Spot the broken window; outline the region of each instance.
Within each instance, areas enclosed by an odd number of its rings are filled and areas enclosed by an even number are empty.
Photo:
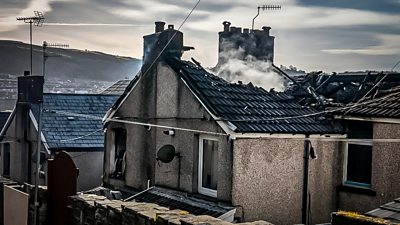
[[[127,135],[126,129],[120,128],[116,128],[118,129],[114,129],[114,143],[115,147],[114,156],[115,161],[114,162],[114,171],[112,174],[112,178],[124,179],[125,165],[126,141]]]
[[[218,142],[215,138],[207,136],[200,136],[199,143],[199,172],[198,191],[199,193],[214,197],[217,197],[217,190],[218,168]]]
[[[6,177],[10,175],[10,145],[9,143],[5,143],[3,146],[3,176],[7,176]]]
[[[348,139],[361,139],[357,140],[351,141],[347,143],[347,151],[345,180],[345,184],[358,186],[369,187],[371,186],[372,164],[372,147],[373,127],[372,123],[368,122],[358,121],[351,121],[348,125]]]

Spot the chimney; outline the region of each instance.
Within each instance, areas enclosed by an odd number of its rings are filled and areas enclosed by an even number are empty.
[[[165,22],[160,21],[156,21],[155,24],[155,33],[161,32],[164,31]]]
[[[42,102],[43,100],[43,90],[44,80],[43,76],[26,76],[24,72],[24,76],[22,76],[18,77],[18,97],[17,102],[20,103],[33,103],[33,104]],[[29,71],[27,71],[28,73],[29,75]]]
[[[225,21],[223,23],[223,31],[219,32],[219,54],[217,66],[225,63],[226,59],[221,53],[225,51],[244,49],[244,50],[243,61],[249,54],[259,60],[269,61],[273,62],[274,50],[274,37],[270,35],[270,31],[271,27],[266,26],[262,27],[262,30],[251,30],[247,28],[243,28],[243,33],[241,27],[231,26],[231,22]]]
[[[30,71],[24,71],[24,75],[23,73],[24,76],[29,76],[30,75]]]
[[[174,25],[168,25],[168,29],[164,29],[165,22],[157,21],[155,24],[155,33],[144,36],[143,63],[142,71],[146,71],[147,69],[146,67],[151,65],[156,60],[162,60],[166,56],[171,57],[175,57],[180,58],[185,50],[194,49],[189,47],[183,46],[183,33],[174,29]]]
[[[18,97],[15,109],[15,119],[14,132],[13,136],[18,140],[13,145],[13,150],[11,154],[10,167],[10,177],[14,180],[22,183],[27,182],[33,182],[29,172],[32,165],[30,158],[35,149],[28,137],[31,127],[30,113],[31,109],[31,105],[43,102],[43,87],[44,81],[43,76],[28,76],[29,73],[24,72],[24,76],[18,76]],[[33,108],[32,111],[34,114],[38,114]]]

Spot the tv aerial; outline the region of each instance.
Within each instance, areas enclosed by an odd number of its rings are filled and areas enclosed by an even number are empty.
[[[253,18],[252,23],[252,31],[254,31],[254,23],[255,19],[259,16],[260,10],[261,8],[263,11],[270,10],[279,10],[281,9],[281,5],[261,5],[263,6],[258,6],[257,9],[257,15]]]

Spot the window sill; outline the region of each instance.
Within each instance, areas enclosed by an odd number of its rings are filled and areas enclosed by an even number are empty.
[[[359,194],[371,196],[376,196],[376,191],[375,191],[372,189],[367,187],[355,186],[353,185],[346,184],[342,185],[339,185],[337,188],[339,192],[345,192]]]

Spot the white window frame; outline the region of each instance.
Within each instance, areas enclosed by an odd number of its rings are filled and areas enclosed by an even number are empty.
[[[344,154],[343,173],[343,185],[370,189],[372,186],[372,170],[371,173],[371,184],[361,183],[350,181],[347,180],[347,176],[348,158],[348,148],[350,144],[357,145],[371,146],[373,152],[373,145],[372,141],[361,141],[353,142],[355,141],[350,141],[343,144],[345,149]],[[372,164],[371,166],[371,171],[372,169]]]
[[[216,198],[217,198],[217,190],[206,188],[202,186],[203,176],[202,178],[203,160],[203,141],[206,140],[217,141],[218,143],[218,152],[219,150],[219,146],[220,146],[218,138],[214,137],[216,136],[206,135],[199,135],[199,144],[198,171],[198,192],[201,194]],[[218,182],[217,184],[217,188],[218,190]]]

